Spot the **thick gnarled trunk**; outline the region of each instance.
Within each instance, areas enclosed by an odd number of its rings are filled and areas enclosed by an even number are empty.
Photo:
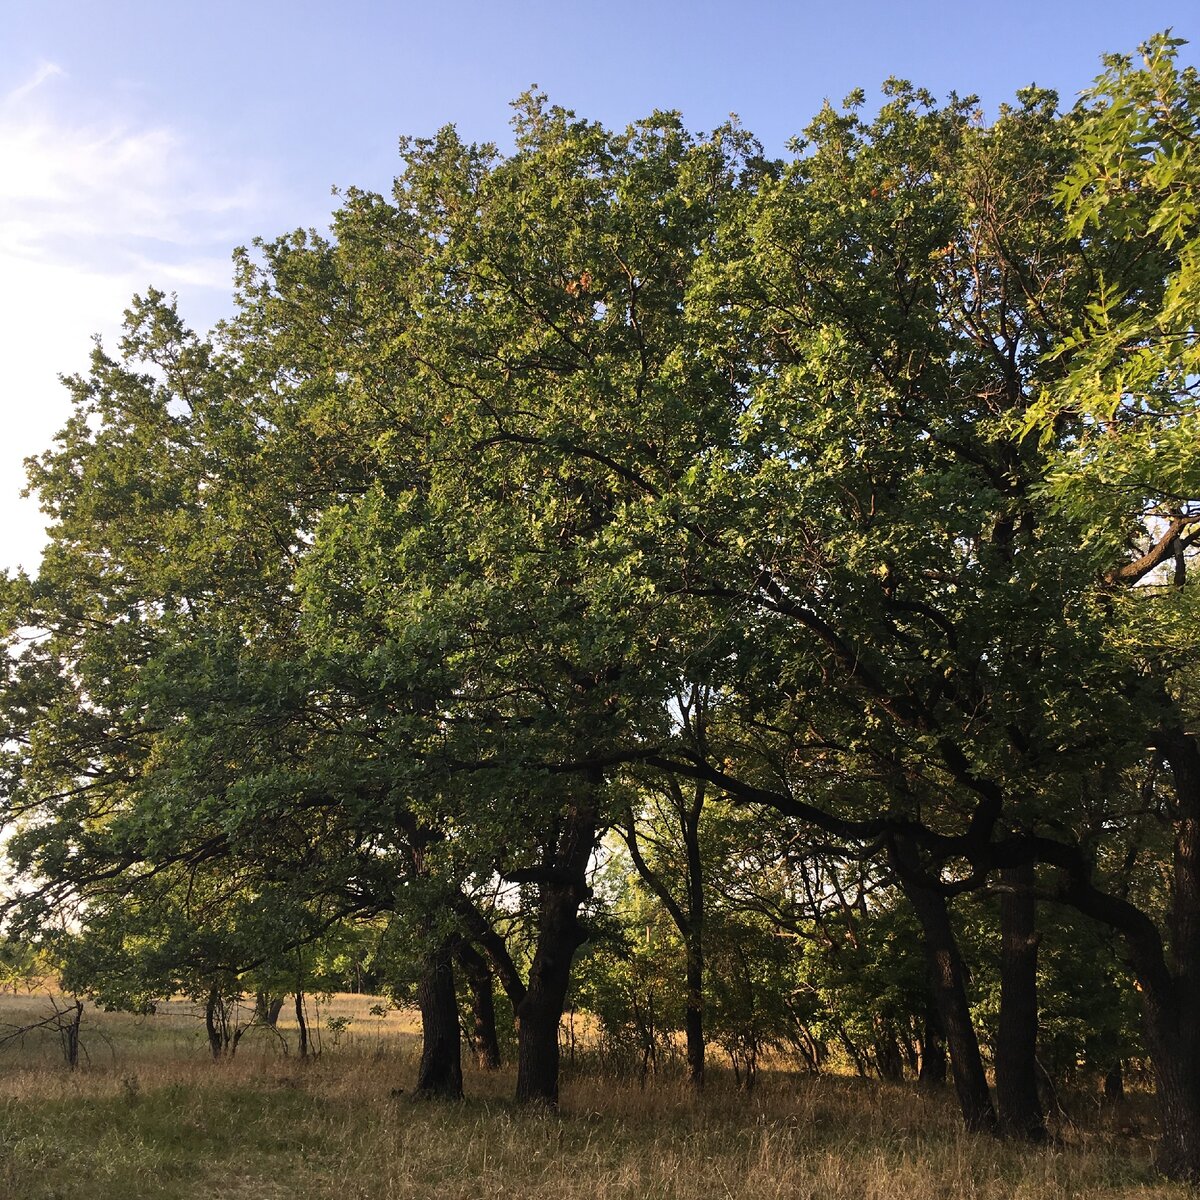
[[[1036,930],[1035,867],[1030,863],[1001,871],[1001,994],[995,1065],[999,1128],[1005,1136],[1034,1141],[1045,1140],[1046,1132],[1038,1091],[1036,1049],[1038,1026],[1037,983],[1038,936]]]
[[[516,1098],[519,1102],[557,1104],[559,1092],[559,1026],[564,1011],[572,961],[576,950],[587,939],[578,919],[578,909],[583,897],[582,891],[574,885],[542,884],[539,908],[538,940],[524,995],[516,1010],[518,1034],[518,1071]]]
[[[952,1074],[965,1125],[972,1131],[996,1133],[997,1123],[975,1029],[972,1023],[966,989],[966,972],[952,927],[944,894],[923,880],[912,849],[899,844],[893,848],[892,860],[906,895],[912,903],[922,929],[930,975],[931,991],[949,1051]]]
[[[417,1094],[425,1097],[456,1100],[462,1098],[461,1037],[450,947],[449,942],[443,941],[427,954],[416,993],[422,1022],[422,1051],[416,1089]]]
[[[545,867],[536,877],[539,892],[537,942],[524,993],[516,1007],[518,1039],[518,1071],[516,1097],[519,1102],[557,1105],[559,1090],[559,1025],[563,1015],[574,954],[588,937],[579,917],[579,908],[590,893],[586,872],[597,838],[597,814],[589,802],[573,808],[564,820]]]
[[[1177,995],[1161,995],[1161,989],[1153,989],[1154,994],[1143,988],[1143,1018],[1147,1045],[1154,1070],[1161,1136],[1157,1158],[1158,1168],[1171,1178],[1200,1183],[1200,1085],[1195,1067],[1197,1033],[1194,1020],[1185,1020]]]
[[[571,807],[543,845],[541,865],[508,872],[508,880],[537,888],[537,938],[527,980],[523,979],[501,935],[467,895],[460,894],[453,904],[466,932],[487,957],[514,1010],[518,1036],[516,1100],[523,1103],[556,1105],[559,1093],[559,1027],[564,1012],[574,954],[589,936],[579,918],[580,907],[591,893],[587,880],[588,866],[597,841],[597,813],[591,802]]]

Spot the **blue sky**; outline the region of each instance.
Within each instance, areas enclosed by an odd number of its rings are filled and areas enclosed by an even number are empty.
[[[0,418],[0,566],[36,566],[42,521],[31,501],[18,501],[23,457],[46,446],[67,412],[56,374],[83,367],[93,332],[112,340],[129,295],[151,283],[178,294],[184,317],[203,327],[228,311],[229,250],[252,237],[325,222],[332,205],[331,185],[386,188],[395,170],[397,137],[454,122],[469,139],[507,141],[508,102],[533,83],[580,114],[619,125],[659,108],[679,108],[692,128],[710,130],[733,111],[777,154],[828,97],[838,101],[857,85],[872,90],[889,74],[906,77],[938,94],[976,92],[989,111],[1030,81],[1058,89],[1067,103],[1098,73],[1103,51],[1131,51],[1152,32],[1172,26],[1180,36],[1200,38],[1200,12],[1190,3],[1049,0],[995,4],[847,0],[835,5],[768,0],[665,2],[366,2],[171,0],[0,0]]]

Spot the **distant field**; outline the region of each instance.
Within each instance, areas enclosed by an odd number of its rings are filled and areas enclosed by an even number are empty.
[[[96,1072],[179,1066],[194,1057],[211,1066],[202,1008],[184,1001],[160,1002],[154,1015],[146,1016],[103,1011],[88,1003],[79,1033],[87,1054],[80,1059]],[[310,1035],[324,1053],[347,1049],[409,1053],[419,1044],[420,1026],[416,1013],[388,1010],[384,1016],[371,1015],[370,1008],[380,1004],[380,997],[338,993],[328,1004],[307,996],[305,1006]],[[280,1014],[277,1027],[281,1037],[262,1027],[251,1027],[243,1037],[236,1056],[255,1060],[261,1065],[286,1057],[285,1044],[293,1053],[297,1042],[297,1026],[290,997]],[[33,1034],[20,1047],[0,1047],[0,1072],[6,1077],[16,1066],[57,1068],[63,1063],[57,1036]],[[0,995],[0,1025],[30,1023],[49,1013],[49,992]],[[329,1018],[349,1020],[343,1032],[330,1031]],[[250,1010],[243,1010],[243,1020],[248,1022]]]
[[[935,1200],[1063,1200],[1067,1197],[1185,1197],[1188,1190],[1154,1180],[1143,1097],[1116,1115],[1083,1098],[1058,1123],[1059,1144],[1047,1151],[1025,1150],[962,1134],[949,1096],[930,1098],[908,1087],[765,1072],[752,1096],[741,1096],[718,1070],[704,1099],[696,1100],[674,1081],[651,1081],[646,1088],[585,1073],[567,1079],[559,1116],[525,1112],[511,1106],[512,1074],[467,1074],[468,1101],[454,1106],[412,1102],[409,1095],[418,1041],[411,1014],[369,1015],[372,997],[338,996],[320,1012],[324,1053],[308,1065],[284,1054],[278,1038],[252,1030],[232,1062],[213,1063],[196,1010],[174,1002],[148,1018],[87,1010],[81,1030],[91,1058],[73,1074],[65,1070],[55,1039],[36,1035],[0,1050],[0,1200],[180,1200],[193,1197],[276,1200],[482,1200],[486,1198],[722,1200]],[[44,998],[0,996],[0,1023],[44,1012]],[[329,1016],[352,1019],[336,1042],[326,1023]],[[281,1032],[295,1044],[295,1023],[280,1019]]]

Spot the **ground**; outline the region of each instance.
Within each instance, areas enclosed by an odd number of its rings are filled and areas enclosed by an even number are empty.
[[[484,1198],[578,1200],[802,1200],[1063,1200],[1067,1197],[1184,1197],[1188,1191],[1154,1179],[1144,1097],[1117,1114],[1086,1097],[1074,1097],[1050,1150],[1023,1149],[962,1133],[949,1095],[929,1097],[913,1087],[768,1070],[751,1096],[742,1095],[719,1069],[700,1100],[674,1078],[621,1080],[569,1066],[559,1114],[529,1113],[511,1104],[512,1075],[468,1072],[465,1103],[415,1103],[408,1090],[415,1072],[416,1030],[408,1013],[370,1014],[373,997],[337,996],[309,1015],[324,1041],[319,1059],[303,1064],[282,1043],[295,1043],[295,1025],[281,1020],[282,1038],[252,1030],[232,1061],[213,1063],[196,1010],[175,1002],[144,1018],[86,1010],[81,1030],[89,1057],[74,1073],[65,1068],[56,1039],[36,1035],[0,1048],[0,1200],[275,1200],[480,1200]],[[0,1024],[48,1012],[44,995],[0,996]]]

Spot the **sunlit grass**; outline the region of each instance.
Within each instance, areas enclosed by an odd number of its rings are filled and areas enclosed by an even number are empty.
[[[566,1081],[560,1115],[520,1111],[511,1104],[512,1076],[468,1073],[468,1101],[452,1105],[414,1102],[409,1095],[418,1041],[410,1014],[369,1015],[372,998],[338,997],[320,1014],[353,1018],[335,1047],[327,1030],[322,1057],[304,1065],[264,1032],[248,1035],[234,1061],[212,1062],[201,1022],[192,1008],[175,1002],[151,1017],[86,1012],[91,1062],[70,1074],[49,1037],[0,1050],[0,1198],[16,1200],[125,1200],[218,1197],[361,1200],[428,1197],[463,1200],[487,1197],[700,1200],[800,1198],[883,1200],[950,1198],[1183,1197],[1186,1190],[1157,1182],[1149,1166],[1150,1146],[1118,1132],[1111,1114],[1082,1100],[1050,1150],[1026,1150],[962,1133],[949,1095],[930,1097],[910,1087],[766,1072],[754,1094],[743,1096],[719,1070],[703,1098],[695,1098],[677,1079],[651,1081],[646,1088],[583,1073]],[[0,998],[0,1021],[39,1011],[37,998]]]

